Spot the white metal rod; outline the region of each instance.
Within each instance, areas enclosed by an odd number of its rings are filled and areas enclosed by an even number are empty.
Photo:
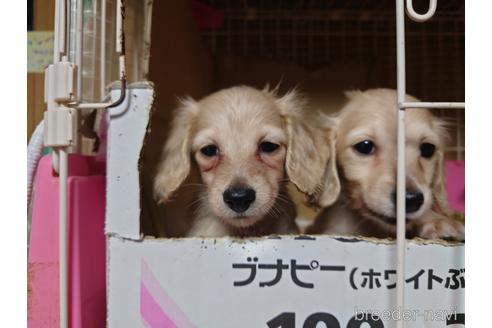
[[[97,55],[97,50],[96,52],[97,43],[97,39],[98,25],[97,21],[98,11],[98,5],[97,0],[93,0],[91,6],[92,4],[92,20],[93,24],[92,29],[92,48],[93,54],[91,60],[91,66],[93,75],[92,78],[95,83],[97,69],[96,67],[97,59],[96,61]],[[101,98],[95,99],[95,95],[97,88],[96,86],[91,85],[91,99],[98,101]]]
[[[53,62],[54,64],[60,61],[59,50],[59,32],[58,32],[60,28],[59,24],[60,22],[60,0],[56,0],[55,3],[55,20],[54,18],[55,26],[54,40],[53,53]]]
[[[126,70],[125,59],[125,55],[120,55],[119,58],[119,73],[120,79],[122,79],[126,78]],[[121,87],[123,87],[122,85]]]
[[[67,16],[66,7],[66,1],[68,0],[62,0],[60,1],[59,14],[59,24],[60,28],[58,30],[59,36],[59,40],[58,47],[59,55],[62,56],[65,54],[66,48],[66,14]]]
[[[109,102],[103,102],[101,103],[83,103],[69,104],[69,107],[73,108],[82,109],[99,109],[106,108],[113,103]]]
[[[59,151],[59,228],[59,254],[60,302],[60,328],[68,328],[68,214],[67,192],[68,170],[68,156],[66,148],[60,148]]]
[[[66,48],[64,53],[69,59],[70,55],[69,53],[71,38],[71,14],[72,16],[71,9],[71,0],[64,0],[67,1],[66,5],[65,18],[66,16],[65,37],[65,44]]]
[[[406,192],[405,151],[405,108],[398,106],[405,101],[406,87],[405,56],[405,9],[404,0],[396,0],[396,17],[397,71],[397,106],[398,116],[397,127],[398,131],[397,138],[397,184],[396,188],[397,196],[397,239],[397,271],[396,294],[396,300],[397,310],[404,314],[405,308],[405,274],[406,238],[405,233],[406,226],[405,222],[406,216],[405,196]],[[403,328],[406,326],[401,315],[396,322],[396,328]]]
[[[106,0],[101,0],[101,25],[100,56],[100,99],[104,99],[105,92],[106,70],[106,8],[107,8],[106,4]]]
[[[405,146],[405,109],[398,109],[398,117],[397,160],[397,233],[397,307],[401,314],[405,311],[405,270],[406,248],[406,206],[405,202],[406,198],[406,178],[405,165],[406,161]],[[404,320],[400,317],[397,323],[397,328],[405,327]]]
[[[418,14],[414,9],[412,0],[407,0],[407,6],[406,4],[407,13],[410,19],[417,22],[423,22],[428,20],[435,14],[437,6],[437,0],[429,0],[429,6],[428,11],[424,14]]]
[[[83,0],[78,0],[76,6],[76,52],[76,56],[75,61],[76,59],[77,73],[77,99],[82,102],[82,94],[83,90],[82,86],[83,64]]]
[[[447,108],[452,109],[464,109],[465,107],[465,103],[463,102],[402,102],[404,103],[400,103],[400,108],[438,108],[445,109]]]
[[[122,12],[122,0],[117,0],[116,7],[116,52],[119,54],[123,53],[122,52],[122,43],[123,33]]]
[[[55,0],[55,6],[54,33],[53,59],[53,63],[55,64],[60,61],[59,51],[59,45],[58,47],[59,39],[59,34],[58,32],[60,28],[59,24],[60,10],[60,0]],[[59,163],[58,158],[58,152],[54,150],[52,157],[52,165],[55,171],[58,172]],[[50,100],[48,100],[47,105],[47,110],[52,110],[53,102]],[[51,86],[45,85],[45,90]],[[49,127],[44,127],[47,128]]]

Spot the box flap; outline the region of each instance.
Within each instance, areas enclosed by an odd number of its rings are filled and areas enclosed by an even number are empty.
[[[150,113],[154,99],[154,91],[151,83],[140,83],[128,87],[126,100],[117,107],[109,109],[107,168],[107,185],[106,234],[114,234],[127,238],[140,239],[140,189],[139,162],[144,141],[148,126]],[[111,96],[114,101],[119,97],[119,90],[111,90]]]

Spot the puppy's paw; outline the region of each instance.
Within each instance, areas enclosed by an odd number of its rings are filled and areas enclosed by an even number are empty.
[[[415,236],[426,239],[441,239],[459,241],[465,241],[465,228],[464,224],[460,221],[454,219],[448,218],[433,218],[435,219],[426,220],[416,223],[415,228]]]

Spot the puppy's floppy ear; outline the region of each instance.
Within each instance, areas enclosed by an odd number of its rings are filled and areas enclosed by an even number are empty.
[[[443,156],[444,158],[443,152],[439,150],[436,154],[437,158],[436,166],[433,178],[432,185],[432,195],[434,200],[434,204],[433,209],[438,212],[442,214],[449,214],[449,209],[447,199],[447,195],[445,187],[444,168],[443,161],[444,163]]]
[[[335,160],[334,137],[334,129],[330,127],[321,128],[308,123],[303,114],[302,110],[305,105],[304,100],[299,97],[294,89],[276,101],[285,119],[288,136],[288,143],[286,159],[286,171],[289,178],[297,187],[299,190],[307,195],[312,205],[324,207],[331,205],[338,197],[340,190],[340,185],[336,168]]]
[[[318,131],[321,131],[324,142],[328,149],[327,148],[328,155],[326,159],[326,166],[323,178],[323,182],[320,193],[315,197],[314,202],[317,205],[321,207],[327,207],[333,204],[338,198],[341,188],[337,169],[336,146],[337,133],[335,120],[333,118],[323,114],[319,114],[319,120],[321,124]]]
[[[169,201],[174,192],[179,188],[190,172],[191,143],[190,139],[193,121],[197,114],[198,110],[198,105],[192,98],[181,100],[181,106],[176,110],[175,117],[172,123],[171,130],[163,150],[161,161],[158,167],[154,181],[154,197],[159,203]]]
[[[433,126],[434,130],[438,133],[440,141],[439,142],[438,149],[436,153],[436,165],[432,182],[432,194],[434,201],[433,209],[438,212],[446,215],[450,213],[447,197],[445,182],[444,154],[442,150],[443,146],[449,138],[449,136],[446,130],[447,122],[440,119],[434,118]]]

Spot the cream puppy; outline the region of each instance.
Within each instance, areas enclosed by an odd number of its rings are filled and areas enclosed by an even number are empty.
[[[217,237],[222,236],[259,236],[271,234],[289,234],[299,232],[295,223],[296,209],[285,189],[289,179],[310,198],[329,205],[334,199],[329,191],[320,184],[331,179],[325,175],[333,175],[334,169],[327,173],[325,164],[334,153],[328,140],[330,129],[315,129],[303,122],[303,102],[294,91],[281,97],[277,96],[275,91],[259,90],[244,86],[238,86],[216,92],[199,101],[187,99],[177,111],[175,120],[163,152],[163,156],[154,183],[156,200],[167,203],[189,174],[192,163],[196,163],[200,171],[204,189],[197,197],[199,209],[195,214],[193,225],[187,236]]]
[[[378,237],[395,237],[396,229],[396,192],[397,124],[396,91],[387,89],[375,89],[363,92],[357,91],[347,93],[349,100],[336,117],[337,135],[334,144],[342,188],[340,196],[333,206],[323,210],[316,219],[315,224],[308,229],[309,233],[345,234]],[[464,240],[464,225],[459,221],[450,218],[443,179],[443,148],[446,137],[445,127],[443,121],[434,116],[426,109],[406,109],[406,207],[407,237],[420,237],[429,239],[444,238]],[[413,97],[408,96],[406,101],[419,101]],[[327,118],[331,125],[332,118]]]

